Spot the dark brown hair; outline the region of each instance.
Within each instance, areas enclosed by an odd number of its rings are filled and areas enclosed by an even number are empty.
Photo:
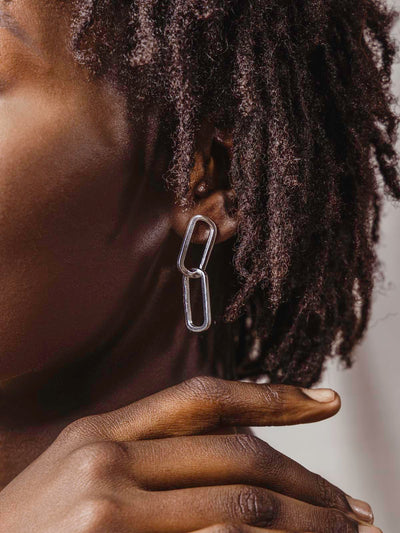
[[[378,264],[375,249],[379,236],[380,210],[384,191],[399,200],[400,192],[395,144],[398,119],[394,109],[395,102],[390,91],[391,68],[396,49],[390,34],[395,15],[382,0],[118,0],[79,0],[72,30],[72,44],[77,60],[89,66],[97,74],[114,78],[129,93],[133,115],[157,102],[169,119],[173,156],[166,180],[182,204],[190,202],[189,177],[193,164],[196,136],[203,117],[212,117],[218,128],[230,130],[234,136],[229,181],[236,195],[239,230],[234,249],[234,265],[239,286],[225,312],[225,320],[232,323],[236,378],[267,374],[272,381],[308,385],[319,379],[326,357],[337,355],[350,366],[352,349],[362,337],[368,323],[372,290]]]

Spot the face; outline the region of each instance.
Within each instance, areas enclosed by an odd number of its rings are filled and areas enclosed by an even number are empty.
[[[56,364],[72,354],[87,350],[117,308],[128,287],[143,275],[153,253],[165,238],[168,226],[168,211],[164,193],[145,190],[140,172],[142,155],[133,140],[137,132],[130,131],[124,97],[103,80],[93,80],[85,69],[75,62],[68,48],[68,32],[70,16],[65,5],[55,8],[56,2],[32,0],[0,1],[0,352],[0,381]],[[120,224],[128,183],[130,194],[136,199],[133,205],[134,224]]]

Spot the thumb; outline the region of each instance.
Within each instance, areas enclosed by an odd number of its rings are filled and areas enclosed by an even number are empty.
[[[128,406],[109,413],[87,417],[74,423],[80,434],[85,435],[88,439],[124,441],[203,434],[217,430],[222,427],[247,426],[277,426],[316,422],[330,417],[336,414],[340,408],[340,399],[337,393],[329,389],[304,389],[297,387],[281,385],[271,385],[230,381],[210,377],[202,376],[184,382],[138,401]]]

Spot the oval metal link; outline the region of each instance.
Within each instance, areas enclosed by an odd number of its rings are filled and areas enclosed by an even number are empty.
[[[197,333],[208,330],[211,325],[211,312],[210,299],[209,282],[207,273],[199,269],[195,269],[196,277],[201,279],[202,291],[203,319],[203,323],[196,326],[193,322],[191,305],[190,286],[190,280],[195,278],[183,275],[183,283],[184,305],[186,326],[191,331]]]
[[[191,220],[187,228],[177,262],[177,267],[184,276],[195,279],[200,277],[196,272],[199,270],[204,271],[208,264],[209,259],[217,237],[217,228],[215,223],[208,217],[201,215],[196,215]],[[197,268],[189,269],[185,266],[185,262],[187,254],[194,230],[198,222],[203,222],[207,224],[210,229],[207,241],[200,264]]]

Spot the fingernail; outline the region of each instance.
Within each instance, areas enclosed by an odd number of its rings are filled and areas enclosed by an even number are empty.
[[[382,533],[382,530],[374,526],[368,526],[360,525],[359,528],[359,533]]]
[[[312,399],[318,402],[323,403],[329,403],[333,401],[335,399],[336,395],[334,391],[330,389],[302,389],[303,392]]]
[[[355,499],[349,496],[346,496],[349,504],[355,515],[356,515],[361,519],[369,523],[373,523],[374,517],[373,512],[369,504],[363,501]]]

